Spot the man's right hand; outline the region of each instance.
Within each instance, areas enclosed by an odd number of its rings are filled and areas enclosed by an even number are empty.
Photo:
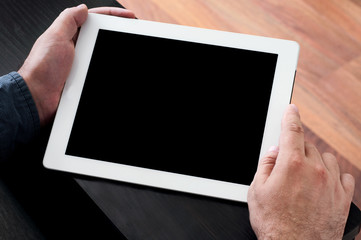
[[[304,142],[304,134],[298,110],[295,105],[289,105],[284,115],[282,123],[282,130],[280,138],[279,147],[272,147],[266,155],[260,160],[257,172],[248,192],[248,201],[251,225],[259,239],[342,239],[343,234],[353,195],[355,182],[351,174],[341,173],[336,159],[331,153],[324,153],[322,157],[314,145]]]

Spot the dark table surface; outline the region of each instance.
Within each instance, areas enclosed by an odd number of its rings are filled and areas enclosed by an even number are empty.
[[[19,149],[13,160],[2,165],[0,172],[0,239],[40,239],[44,238],[57,239],[77,239],[81,238],[96,239],[175,239],[256,239],[249,223],[247,204],[223,200],[135,185],[81,176],[75,176],[63,173],[47,170],[42,167],[42,159],[50,130],[50,126],[32,143]],[[112,0],[90,0],[86,1],[74,0],[63,1],[59,0],[1,0],[0,5],[0,75],[19,69],[36,39],[51,23],[64,8],[77,5],[83,2],[89,7],[102,6],[119,6],[117,2]],[[352,204],[345,232],[344,239],[351,239],[358,233],[361,220],[361,214],[358,208]]]

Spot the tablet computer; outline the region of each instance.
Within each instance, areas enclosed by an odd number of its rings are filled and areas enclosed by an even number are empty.
[[[246,202],[248,188],[253,179],[259,159],[271,145],[278,145],[282,115],[291,98],[299,50],[298,44],[291,41],[154,22],[94,14],[90,14],[80,31],[76,46],[74,63],[65,85],[43,161],[46,168],[191,193],[220,198]]]

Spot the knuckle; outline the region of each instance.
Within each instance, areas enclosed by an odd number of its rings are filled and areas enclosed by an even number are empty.
[[[63,10],[60,14],[61,15],[66,15],[70,13],[71,9],[69,8],[67,8]]]
[[[271,164],[275,162],[278,154],[274,152],[272,152],[267,154],[263,157],[262,162],[265,164]]]
[[[317,164],[315,167],[315,171],[316,175],[319,179],[320,180],[323,182],[323,181],[327,180],[328,176],[328,173],[326,168],[320,164]]]
[[[333,178],[329,174],[328,170],[322,164],[318,164],[313,166],[313,181],[315,189],[321,189],[328,188],[334,185],[335,182]]]
[[[305,164],[305,160],[303,156],[302,155],[297,153],[293,153],[289,158],[289,164],[291,168],[295,170],[299,170],[299,169],[303,168],[304,164]]]
[[[270,163],[274,162],[274,158],[273,158],[270,156],[266,156],[262,159],[262,163],[265,164],[272,164]]]
[[[288,127],[289,131],[294,132],[298,134],[300,134],[304,133],[304,130],[301,124],[296,122],[292,122],[290,123],[289,123]]]

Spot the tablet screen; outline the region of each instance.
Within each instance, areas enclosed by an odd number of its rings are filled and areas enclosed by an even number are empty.
[[[65,154],[75,156],[200,177],[250,185],[257,167],[278,54],[266,53],[156,37],[103,30],[99,31]]]

